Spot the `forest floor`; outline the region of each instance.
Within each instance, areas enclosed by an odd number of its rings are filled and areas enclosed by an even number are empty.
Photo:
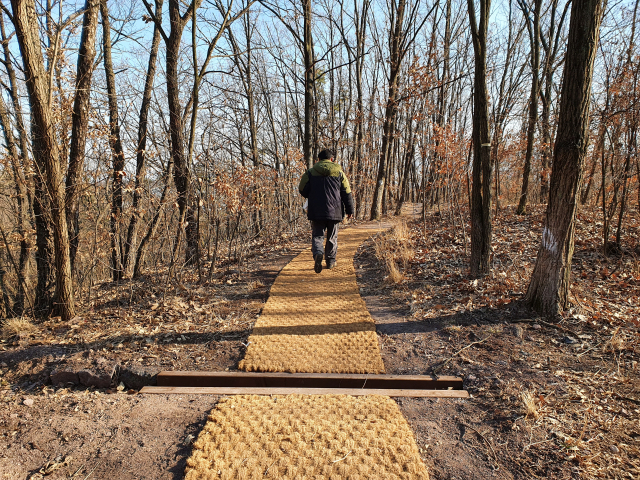
[[[471,400],[396,399],[414,433],[423,458],[434,479],[535,478],[638,478],[640,474],[640,317],[640,217],[636,211],[629,214],[620,253],[606,257],[602,253],[597,212],[580,212],[572,274],[572,308],[560,319],[540,319],[520,304],[535,260],[543,223],[542,208],[536,207],[529,216],[515,216],[509,207],[494,218],[492,273],[481,281],[468,279],[468,252],[459,215],[445,210],[365,242],[354,259],[359,286],[377,326],[381,350],[387,373],[462,375]],[[171,283],[162,272],[136,281],[97,286],[80,316],[68,323],[49,318],[0,342],[0,478],[61,478],[180,479],[194,439],[218,397],[137,395],[136,383],[161,370],[234,370],[243,355],[247,338],[279,270],[308,245],[306,238],[285,238],[264,247],[240,269],[227,271],[207,285],[198,284],[189,272]],[[104,389],[63,383],[85,368],[98,383],[104,374],[118,380]],[[390,276],[386,259],[400,252],[400,274]]]

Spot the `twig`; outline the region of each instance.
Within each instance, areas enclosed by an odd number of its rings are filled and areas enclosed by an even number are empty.
[[[613,397],[614,396],[620,400],[628,401],[629,402],[637,404],[635,405],[640,405],[640,400],[625,396],[617,394],[618,393],[613,393]]]
[[[577,355],[577,358],[579,358],[586,354],[587,353],[595,349],[601,345],[602,345],[603,342],[601,342],[591,347],[585,351]]]
[[[474,345],[482,343],[492,336],[492,334],[489,334],[484,338],[480,340],[473,342],[470,344],[461,349],[439,365],[433,368],[432,371],[435,374],[441,370],[447,364],[454,358],[467,349]]]
[[[352,453],[352,450],[350,451],[343,457],[337,460],[331,462],[334,464],[343,460],[346,459],[349,454]]]
[[[103,460],[101,460],[89,473],[83,480],[87,480],[93,473],[97,468],[99,466],[103,463]]]
[[[274,460],[270,466],[266,469],[263,475],[264,476],[266,476],[270,468],[276,463],[277,459],[275,460]]]
[[[531,443],[524,448],[523,451],[523,452],[527,450],[531,447],[537,445],[550,442],[551,441],[553,441],[553,439],[546,439],[548,440],[538,441],[540,442]]]
[[[464,425],[464,426],[471,429],[479,435],[485,442],[489,447],[494,458],[495,463],[495,467],[494,467],[496,470],[500,468],[500,464],[498,462],[497,456],[493,447],[489,441],[485,438],[483,434],[473,427],[467,424],[463,423],[461,424]]]
[[[546,322],[540,319],[518,319],[516,320],[512,320],[511,323],[536,323],[565,332],[574,336],[577,338],[578,334],[573,331],[560,326],[555,324]]]

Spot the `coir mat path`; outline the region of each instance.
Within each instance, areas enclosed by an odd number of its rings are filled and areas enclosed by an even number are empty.
[[[325,269],[318,275],[313,270],[313,262],[310,250],[304,251],[290,262],[281,272],[271,288],[270,296],[248,340],[249,344],[244,358],[239,365],[241,370],[270,372],[341,373],[384,373],[384,365],[380,354],[374,321],[367,311],[365,304],[359,293],[352,259],[359,245],[371,235],[381,230],[350,228],[339,233],[337,266],[330,270]]]
[[[186,479],[255,479],[260,478],[293,479],[428,479],[428,473],[420,458],[413,434],[394,401],[386,396],[308,395],[264,396],[246,395],[223,398],[215,407],[194,445],[191,457],[187,460]],[[246,355],[239,368],[250,371],[326,373],[385,373],[374,324],[359,293],[352,259],[358,246],[371,235],[384,229],[361,227],[346,229],[339,234],[338,264],[335,269],[314,273],[311,253],[307,250],[291,261],[282,271],[271,289],[270,297],[250,337]]]

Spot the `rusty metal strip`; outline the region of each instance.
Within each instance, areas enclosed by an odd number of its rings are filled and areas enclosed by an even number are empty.
[[[239,387],[290,388],[376,389],[459,390],[463,389],[463,381],[460,377],[443,376],[437,377],[418,375],[401,375],[347,374],[289,373],[224,372],[172,371],[165,371],[158,374],[157,381],[157,386],[168,387]]]

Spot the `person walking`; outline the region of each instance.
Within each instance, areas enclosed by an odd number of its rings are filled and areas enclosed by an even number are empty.
[[[329,149],[324,149],[319,153],[317,163],[303,174],[299,184],[299,191],[302,196],[308,199],[308,206],[307,215],[312,227],[312,251],[314,262],[314,269],[316,273],[321,273],[323,256],[326,261],[326,269],[332,269],[336,264],[338,226],[345,216],[350,219],[353,214],[353,200],[349,183],[340,165],[336,164],[333,151]],[[326,233],[326,246],[323,246]]]

